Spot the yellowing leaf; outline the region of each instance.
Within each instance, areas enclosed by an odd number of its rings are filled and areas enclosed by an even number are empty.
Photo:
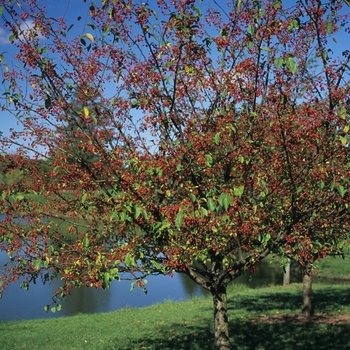
[[[171,43],[168,42],[166,45],[166,48],[169,50],[171,47]]]
[[[342,107],[338,109],[338,114],[341,119],[346,119],[346,109]]]
[[[194,74],[194,68],[191,66],[186,66],[185,69],[186,73],[190,76],[193,76]]]
[[[88,33],[87,32],[85,36],[92,42],[94,42],[94,38],[92,34]]]
[[[88,108],[84,106],[83,109],[83,114],[86,119],[89,115],[89,109]]]
[[[343,146],[346,146],[348,140],[347,137],[340,137],[341,142]]]
[[[350,126],[346,125],[343,130],[345,134],[346,133],[349,131],[349,127]]]

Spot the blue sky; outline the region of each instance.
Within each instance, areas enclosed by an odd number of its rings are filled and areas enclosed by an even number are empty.
[[[75,23],[71,33],[73,35],[82,35],[86,33],[87,18],[91,1],[75,0],[63,0],[59,1],[55,0],[40,0],[39,4],[45,6],[49,15],[56,18],[62,16],[66,19],[68,25]],[[16,49],[15,45],[10,44],[9,39],[10,34],[5,28],[0,26],[0,54],[4,54],[4,62],[10,67],[15,64],[15,57]],[[348,48],[350,49],[349,40],[349,32],[344,31],[345,27],[335,38],[337,43],[331,41],[331,46],[335,54],[338,55],[343,51]],[[4,112],[0,112],[0,131],[7,135],[10,128],[18,129],[20,127],[17,123],[16,119],[11,115]],[[345,5],[343,11],[350,12],[350,8]],[[148,4],[156,4],[156,0],[149,0]],[[209,3],[214,3],[211,1],[204,1],[202,6]],[[3,91],[3,87],[0,85],[0,95]],[[31,26],[31,22],[28,22],[24,25]],[[81,20],[77,21],[78,16],[82,16]],[[0,72],[5,66],[0,67]],[[1,19],[0,20],[0,24],[2,24]]]
[[[83,34],[86,26],[86,19],[89,12],[90,1],[76,0],[65,0],[61,1],[53,0],[40,0],[39,5],[45,7],[49,15],[55,18],[61,17],[61,16],[65,18],[68,24],[74,23],[74,27],[72,30],[72,34],[76,35]],[[10,43],[9,38],[11,34],[7,29],[3,27],[3,21],[0,17],[0,52],[4,57],[4,63],[10,67],[16,64],[15,53],[16,55],[17,50],[16,46]],[[0,132],[4,135],[8,135],[10,134],[9,130],[12,128],[16,130],[21,130],[22,128],[14,116],[9,113],[0,110]],[[31,27],[31,21],[28,21],[23,24],[23,28]],[[77,21],[78,15],[83,17],[82,21]],[[2,94],[4,90],[3,86],[0,86],[0,94]],[[2,73],[5,68],[0,66],[0,72]]]

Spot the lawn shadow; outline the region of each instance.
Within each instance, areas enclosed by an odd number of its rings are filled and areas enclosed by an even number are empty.
[[[173,323],[166,326],[161,326],[157,325],[153,335],[151,336],[141,338],[137,340],[131,340],[128,346],[124,348],[117,347],[114,349],[123,350],[141,349],[164,350],[209,350],[213,349],[213,333],[209,326],[186,326],[182,323]],[[109,346],[107,350],[111,350]],[[210,322],[209,318],[207,322]]]
[[[267,349],[300,350],[327,350],[331,348],[333,350],[341,350],[350,348],[350,341],[348,336],[350,329],[350,324],[335,325],[305,324],[281,323],[247,322],[240,322],[230,322],[231,341],[232,349],[243,350],[258,349],[263,350]]]
[[[277,349],[286,350],[330,350],[341,350],[350,348],[350,340],[348,336],[350,331],[350,324],[333,325],[278,323],[273,324],[261,322],[243,321],[237,319],[230,322],[230,337],[232,350],[254,350],[258,349],[263,350]],[[116,346],[115,349],[126,350],[138,349],[161,350],[207,350],[214,349],[213,342],[213,333],[211,327],[195,326],[187,327],[184,330],[183,324],[174,323],[166,327],[159,328],[154,336],[140,339],[137,341],[133,340],[127,347],[123,348]]]
[[[282,310],[300,311],[302,306],[302,289],[300,289],[300,293],[295,293],[295,290],[289,292],[287,288],[286,291],[273,293],[269,292],[265,295],[260,293],[258,298],[255,296],[246,296],[244,299],[240,296],[236,297],[233,295],[229,298],[228,307],[229,312],[237,313],[240,310],[245,313],[267,313],[278,310],[284,311]],[[314,290],[312,297],[312,302],[316,312],[328,312],[340,309],[344,307],[350,308],[350,295],[349,291],[343,288],[339,289],[331,287],[328,289]]]
[[[263,318],[248,319],[247,315],[270,313],[277,310],[297,310],[301,308],[302,295],[286,291],[262,294],[257,298],[249,295],[245,297],[232,295],[229,301],[230,337],[232,349],[243,350],[257,349],[264,350],[270,349],[295,350],[326,350],[330,349],[337,350],[350,349],[350,323],[335,324],[293,323],[289,322],[273,323],[264,322]],[[156,324],[153,334],[131,340],[127,348],[122,349],[143,349],[164,350],[182,349],[187,350],[206,350],[213,349],[213,321],[211,316],[201,318],[197,322],[182,323]],[[313,299],[318,312],[324,312],[350,306],[350,296],[347,290],[334,288],[323,290],[315,290]],[[210,315],[209,308],[206,308],[207,315]],[[117,345],[115,349],[121,349]]]

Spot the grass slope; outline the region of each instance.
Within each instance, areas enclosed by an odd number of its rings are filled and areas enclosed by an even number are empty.
[[[44,349],[56,350],[61,349],[116,349],[120,350],[143,349],[163,350],[168,349],[196,349],[201,350],[212,349],[213,340],[212,303],[210,298],[201,298],[179,303],[167,302],[150,307],[135,309],[126,309],[114,312],[52,319],[8,322],[0,323],[1,350]],[[268,323],[263,320],[272,315],[300,312],[302,284],[293,284],[287,287],[273,287],[257,289],[248,289],[241,286],[232,286],[229,295],[229,313],[232,348],[241,350],[256,349],[289,349],[294,350],[350,349],[350,324],[316,324],[311,322],[306,324],[284,323]],[[331,285],[315,284],[314,289],[314,300],[316,311],[329,314],[350,314],[350,296],[347,285]]]

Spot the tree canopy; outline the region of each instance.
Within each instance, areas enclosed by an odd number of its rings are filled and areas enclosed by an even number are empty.
[[[12,114],[23,127],[1,138],[2,160],[11,165],[3,174],[19,168],[23,176],[11,186],[1,183],[1,209],[7,216],[0,224],[1,248],[8,253],[10,260],[4,272],[2,288],[22,275],[25,287],[40,277],[46,282],[59,276],[65,284],[55,297],[64,297],[73,287],[86,286],[107,288],[113,279],[134,278],[138,287],[144,287],[144,277],[150,274],[184,272],[213,295],[216,349],[229,349],[226,292],[227,284],[247,270],[254,270],[258,262],[273,251],[281,256],[322,258],[334,246],[345,244],[349,228],[349,113],[349,50],[342,50],[341,42],[346,41],[348,10],[340,1],[299,0],[287,5],[281,1],[236,1],[229,5],[221,5],[217,2],[187,0],[147,2],[124,0],[106,0],[85,4],[77,18],[52,16],[36,0],[0,1],[1,14],[17,54],[12,58],[4,52],[1,56],[3,75],[2,110]],[[13,220],[18,216],[27,218],[27,226]]]

